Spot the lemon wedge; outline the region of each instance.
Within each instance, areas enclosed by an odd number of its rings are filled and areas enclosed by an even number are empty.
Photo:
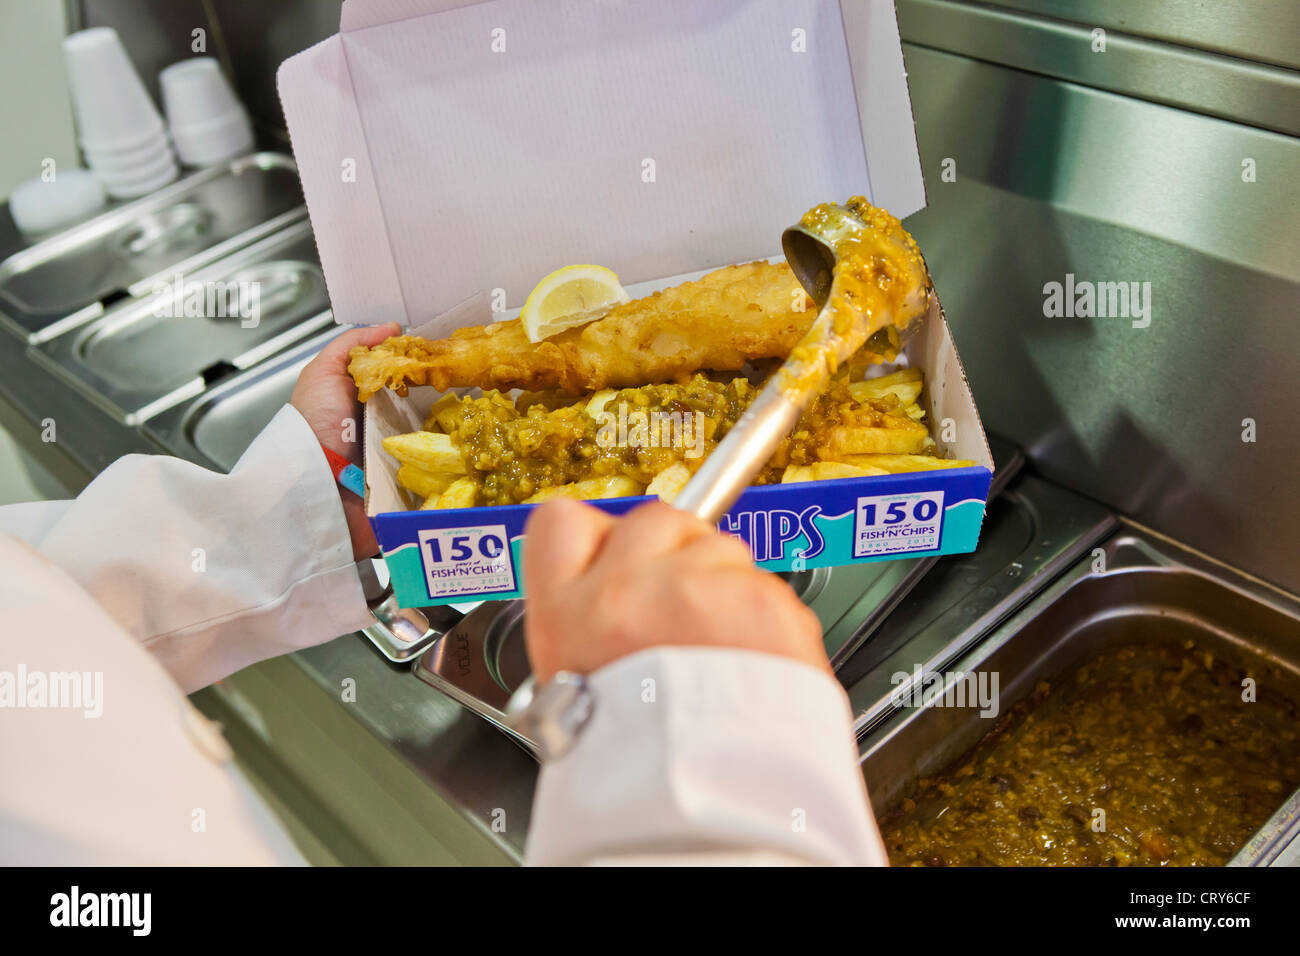
[[[597,265],[581,264],[564,267],[551,273],[541,280],[527,298],[520,314],[521,322],[529,341],[539,342],[566,329],[585,324],[605,315],[616,305],[630,301],[629,295],[622,287],[616,274],[607,268]]]

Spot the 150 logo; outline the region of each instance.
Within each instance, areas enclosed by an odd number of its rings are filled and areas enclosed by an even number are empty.
[[[936,550],[939,546],[942,534],[944,492],[939,490],[914,493],[896,494],[859,498],[857,502],[854,542],[854,558],[909,552]]]
[[[508,535],[504,524],[419,531],[419,543],[430,596],[435,598],[452,595],[467,595],[516,590],[516,578]]]

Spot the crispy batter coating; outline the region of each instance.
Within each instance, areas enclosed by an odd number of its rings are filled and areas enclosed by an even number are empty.
[[[725,267],[696,280],[615,307],[607,316],[534,344],[528,340],[519,319],[459,330],[447,339],[432,341],[412,336],[392,337],[374,348],[358,347],[351,350],[349,368],[363,401],[386,386],[404,395],[409,385],[540,390],[558,388],[574,393],[610,387],[619,388],[682,380],[699,370],[739,371],[748,360],[785,357],[810,328],[817,311],[785,263],[756,262]]]

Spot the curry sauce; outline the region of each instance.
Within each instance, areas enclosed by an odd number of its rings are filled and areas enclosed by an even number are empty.
[[[890,212],[872,205],[862,196],[854,196],[842,205],[827,203],[814,207],[803,216],[799,225],[822,240],[834,252],[835,262],[827,301],[813,327],[790,354],[791,361],[782,372],[782,387],[793,394],[813,391],[855,353],[865,353],[874,362],[893,362],[901,345],[900,330],[905,331],[924,312],[928,302],[928,281],[925,265],[914,239]]]
[[[644,485],[669,466],[681,461],[693,472],[741,417],[759,391],[745,376],[696,374],[687,381],[606,392],[580,399],[559,391],[524,393],[516,399],[493,390],[477,398],[446,396],[431,410],[427,424],[448,434],[463,452],[469,474],[478,486],[477,503],[485,506],[523,503],[539,492],[587,479],[623,476]],[[861,434],[860,429],[884,429],[914,437],[920,451],[933,445],[925,426],[909,417],[906,409],[893,394],[863,402],[853,399],[845,373],[814,401],[755,480],[756,484],[780,483],[786,466],[830,459],[842,448],[844,435]]]
[[[894,865],[1211,866],[1224,865],[1300,784],[1300,705],[1278,689],[1289,685],[1285,674],[1253,668],[1189,641],[1179,644],[1133,644],[1102,653],[1053,683],[1040,682],[1030,697],[1001,718],[996,727],[948,771],[920,782],[917,791],[881,820],[881,831]],[[1248,676],[1258,681],[1258,700],[1249,698]]]

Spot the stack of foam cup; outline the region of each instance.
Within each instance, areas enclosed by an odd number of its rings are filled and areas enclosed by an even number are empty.
[[[216,60],[209,57],[196,57],[173,64],[162,71],[159,77],[164,107],[174,144],[182,162],[190,166],[209,166],[247,153],[253,149],[253,133],[248,115],[237,98]]]
[[[127,55],[115,30],[99,27],[72,33],[64,41],[65,62],[80,143],[89,168],[110,196],[121,199],[136,198],[158,189],[175,179],[179,171],[162,118]]]

